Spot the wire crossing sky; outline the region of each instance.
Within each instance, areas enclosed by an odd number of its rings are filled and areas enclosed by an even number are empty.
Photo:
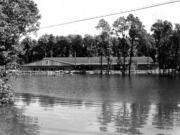
[[[99,19],[103,18],[108,21],[110,25],[118,18],[121,16],[126,16],[131,13],[135,16],[139,17],[139,18],[145,26],[146,30],[150,32],[151,25],[159,19],[171,21],[173,23],[180,23],[180,16],[178,15],[180,12],[180,0],[173,0],[169,1],[165,0],[34,0],[37,4],[40,11],[42,17],[40,21],[41,25],[40,24],[40,29],[37,33],[37,37],[38,37],[44,34],[63,35],[65,36],[71,34],[78,34],[83,35],[87,34],[94,35],[98,34],[99,32],[95,27],[97,26]]]
[[[68,25],[69,24],[81,22],[95,19],[102,18],[110,16],[112,16],[126,13],[133,12],[141,10],[143,10],[156,7],[165,5],[170,4],[174,4],[178,2],[180,2],[180,0],[177,0],[173,1],[169,1],[161,3],[155,4],[150,5],[139,8],[132,9],[124,11],[121,11],[116,13],[112,13],[105,15],[97,16],[89,18],[88,18],[77,20],[72,21],[59,24],[51,25],[39,28],[42,29],[56,27],[64,25]]]

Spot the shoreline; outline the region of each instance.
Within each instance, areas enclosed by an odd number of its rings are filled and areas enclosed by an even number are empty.
[[[66,74],[79,74],[96,75],[101,75],[101,71],[99,70],[89,70],[85,71],[75,70],[67,71],[69,70],[52,71],[31,71],[15,70],[14,70],[7,71],[13,75],[41,75],[54,76],[58,76]],[[175,76],[179,74],[179,72],[171,70],[172,71],[167,71],[163,73],[162,70],[157,69],[153,70],[155,69],[151,70],[131,70],[131,75],[168,75]],[[119,70],[110,70],[110,71],[108,74],[106,70],[103,70],[102,75],[122,75],[122,72]],[[125,75],[128,76],[128,71],[126,71]]]

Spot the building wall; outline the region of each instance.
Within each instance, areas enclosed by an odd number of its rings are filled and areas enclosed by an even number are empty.
[[[43,60],[36,62],[28,64],[23,66],[23,70],[40,71],[48,71],[65,70],[101,70],[101,66],[98,62],[93,64],[93,63],[80,64],[76,63],[77,65],[70,64],[66,64],[66,62],[59,62],[55,60],[57,59],[50,59],[52,60],[47,59],[43,59]],[[132,61],[131,70],[146,70],[151,69],[153,68],[148,65],[150,65],[149,63],[139,64],[138,64],[137,60],[133,60],[135,61]],[[122,65],[118,65],[115,63],[113,63],[110,68],[112,69],[110,70],[120,70],[122,69]],[[107,64],[103,63],[102,69],[105,70],[108,68]],[[128,70],[128,62],[126,65],[126,69]],[[84,62],[86,62],[85,60]]]
[[[23,69],[21,70],[28,71],[51,71],[66,70],[71,70],[74,68],[71,66],[25,66],[21,68]]]

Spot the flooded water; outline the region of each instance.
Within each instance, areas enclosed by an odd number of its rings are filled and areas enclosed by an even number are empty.
[[[34,76],[29,76],[19,77],[12,81],[12,83],[17,93],[16,96],[16,101],[14,105],[10,106],[5,106],[0,108],[0,135],[78,135],[120,135],[118,134],[127,135],[134,135],[138,134],[151,135],[180,135],[180,79],[173,79],[145,76],[135,76],[130,79],[119,76],[103,76],[103,77],[92,75],[63,75],[58,77]]]

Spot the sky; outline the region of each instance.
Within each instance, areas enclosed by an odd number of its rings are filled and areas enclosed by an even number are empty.
[[[40,21],[42,28],[50,25],[54,25],[68,22],[81,19],[87,18],[104,15],[133,9],[151,5],[159,3],[167,2],[169,0],[33,0],[37,5],[39,10],[42,17]],[[172,4],[157,7],[134,12],[131,12],[133,15],[139,17],[139,18],[145,26],[145,29],[150,32],[151,25],[159,19],[171,21],[173,23],[180,23],[180,2]],[[44,29],[40,29],[34,37],[39,37],[45,34],[61,35],[66,36],[70,34],[79,34],[83,36],[84,34],[96,35],[100,32],[95,27],[97,26],[98,22],[101,18],[92,20],[81,22],[49,28]],[[118,18],[122,16],[126,16],[131,13],[127,13],[125,14],[121,14],[109,17],[103,17],[110,25],[112,25],[114,21]]]

